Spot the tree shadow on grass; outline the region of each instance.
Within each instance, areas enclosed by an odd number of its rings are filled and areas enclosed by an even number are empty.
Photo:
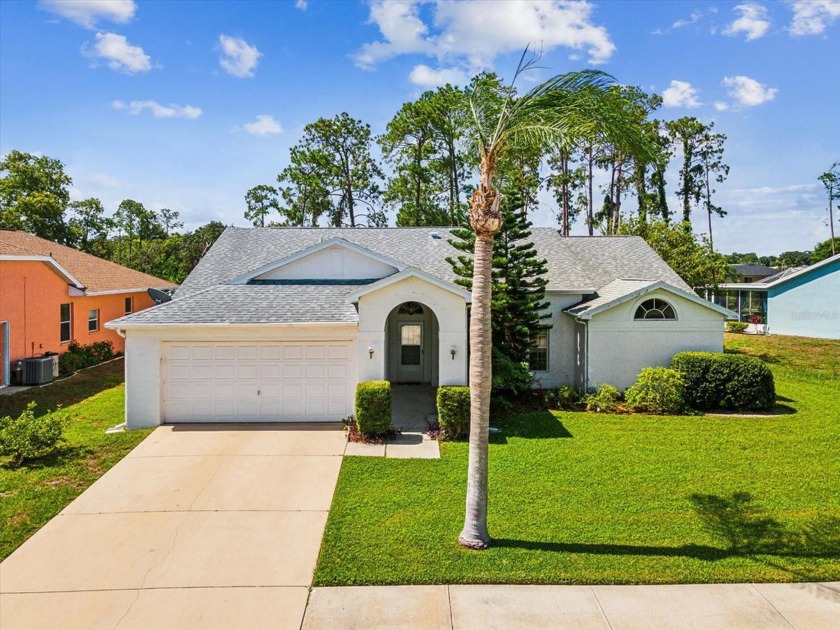
[[[530,413],[506,416],[491,424],[500,428],[503,434],[509,437],[515,437],[531,439],[572,438],[573,436],[566,428],[558,417],[548,412],[534,412]]]
[[[755,502],[748,492],[736,492],[729,496],[693,494],[688,498],[706,528],[723,543],[722,547],[698,544],[675,546],[551,542],[508,539],[493,539],[494,546],[544,552],[628,556],[684,557],[711,562],[737,557],[749,558],[793,575],[802,580],[826,579],[812,560],[840,560],[840,518],[833,516],[821,516],[798,528],[787,526],[771,516]],[[792,562],[798,559],[810,561],[803,566]]]
[[[747,557],[806,580],[818,579],[822,577],[815,566],[794,566],[785,560],[808,559],[840,560],[840,518],[830,515],[822,515],[799,527],[787,525],[772,516],[747,492],[735,492],[728,496],[693,494],[688,498],[709,532],[725,544],[730,554]]]
[[[688,557],[701,560],[714,561],[729,557],[733,554],[724,549],[703,545],[687,545],[675,547],[665,546],[613,544],[547,542],[531,541],[512,539],[493,539],[493,546],[546,552],[623,556],[651,556],[674,557]]]

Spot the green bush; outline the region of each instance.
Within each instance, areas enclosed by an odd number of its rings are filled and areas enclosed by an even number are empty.
[[[437,399],[438,423],[448,439],[458,439],[469,434],[470,418],[470,388],[465,386],[442,386],[437,389]]]
[[[613,386],[608,384],[604,384],[587,394],[584,400],[587,411],[592,411],[608,413],[615,412],[618,408],[618,404],[621,398],[621,393]]]
[[[70,343],[66,352],[59,356],[59,370],[61,374],[71,374],[81,369],[88,368],[113,358],[116,356],[112,342],[108,341],[101,341],[85,346],[81,345],[74,341]]]
[[[387,381],[368,381],[359,383],[356,390],[355,405],[355,412],[357,425],[359,432],[365,435],[376,435],[386,432],[391,427],[392,405],[391,383]]]
[[[743,333],[746,329],[749,323],[743,322],[739,322],[731,321],[726,323],[726,328],[727,332],[738,333]]]
[[[579,408],[581,401],[581,394],[577,389],[571,386],[565,385],[555,389],[549,389],[544,392],[544,402],[548,408],[561,410],[573,410]]]
[[[533,376],[528,367],[528,363],[518,363],[514,361],[501,351],[493,347],[492,354],[492,390],[494,395],[501,395],[507,398],[518,398],[532,390]]]
[[[44,456],[54,452],[62,438],[67,421],[67,416],[59,409],[40,417],[35,417],[34,411],[36,404],[32,401],[18,418],[14,419],[10,416],[0,419],[0,455],[8,456],[12,465],[16,467],[25,461]]]
[[[674,369],[659,367],[644,368],[638,376],[636,382],[625,393],[625,399],[627,406],[636,411],[658,414],[679,414],[685,410],[685,402],[684,395],[685,383],[681,373]]]
[[[773,375],[769,368],[759,359],[743,355],[703,352],[683,352],[675,355],[671,362],[671,367],[682,373],[685,383],[685,402],[690,407],[699,410],[721,409],[742,410],[760,410],[772,408],[775,403],[775,389]]]

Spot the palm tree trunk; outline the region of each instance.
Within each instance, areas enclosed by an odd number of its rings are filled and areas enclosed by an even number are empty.
[[[458,543],[465,547],[478,550],[488,548],[491,542],[487,527],[488,445],[489,439],[489,415],[492,377],[492,354],[491,307],[493,241],[495,233],[501,228],[500,195],[491,187],[496,155],[491,152],[483,156],[481,164],[481,183],[473,193],[470,203],[470,224],[476,236],[473,265],[472,299],[470,319],[470,349],[469,380],[471,401],[470,410],[470,429],[465,523]]]
[[[470,349],[469,380],[471,401],[468,477],[464,528],[459,536],[459,543],[463,546],[474,549],[483,549],[489,547],[490,539],[487,528],[487,490],[488,468],[489,416],[491,388],[491,356],[492,350],[490,305],[493,238],[492,234],[476,234],[470,325]]]

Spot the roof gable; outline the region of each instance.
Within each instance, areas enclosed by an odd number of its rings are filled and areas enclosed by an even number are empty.
[[[378,281],[359,288],[346,296],[347,301],[356,303],[362,296],[376,291],[409,278],[418,278],[433,285],[462,297],[467,302],[471,302],[471,293],[465,289],[452,283],[447,283],[416,269],[408,268],[397,273],[382,279]]]
[[[368,282],[388,276],[403,269],[405,265],[341,238],[335,237],[244,274],[230,281],[229,284],[244,284],[253,281],[290,280],[334,280],[346,283],[353,280]]]
[[[738,320],[738,315],[730,310],[702,298],[691,292],[687,292],[662,281],[655,281],[624,279],[617,279],[599,290],[597,297],[589,301],[578,304],[566,309],[565,312],[579,319],[588,320],[600,313],[657,290],[661,290],[717,312],[727,319]]]

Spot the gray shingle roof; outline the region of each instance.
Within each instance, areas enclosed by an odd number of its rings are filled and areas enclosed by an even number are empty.
[[[762,264],[744,263],[742,264],[735,264],[731,265],[737,274],[744,276],[754,276],[759,275],[770,276],[778,273],[778,269]]]
[[[583,268],[593,287],[600,289],[616,279],[629,279],[662,281],[689,292],[693,291],[673,269],[672,270],[641,237],[624,236],[614,237],[560,237],[572,258]]]
[[[110,322],[111,326],[126,323],[131,325],[144,324],[216,324],[321,323],[358,323],[357,309],[344,298],[347,294],[358,289],[361,285],[294,285],[220,285],[177,298],[171,301]]]
[[[229,227],[220,237],[181,286],[172,302],[114,321],[118,323],[143,324],[235,323],[358,322],[357,313],[344,297],[362,285],[299,284],[263,285],[228,285],[234,279],[314,247],[327,240],[339,238],[410,268],[417,269],[445,282],[452,283],[456,278],[445,258],[462,253],[448,242],[451,236],[448,228],[242,228]],[[626,282],[620,287],[629,288],[627,281],[665,282],[690,293],[690,288],[640,237],[561,237],[555,228],[532,228],[532,238],[540,257],[547,259],[547,291],[576,291],[590,294],[597,292],[618,279]]]

